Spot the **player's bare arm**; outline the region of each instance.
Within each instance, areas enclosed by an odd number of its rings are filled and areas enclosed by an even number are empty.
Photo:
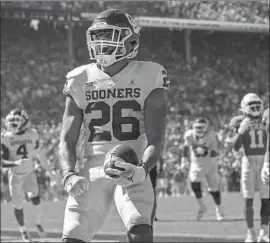
[[[143,154],[142,158],[142,162],[146,164],[149,168],[149,172],[155,165],[160,158],[165,134],[165,130],[166,122],[165,123],[166,115],[166,110],[165,93],[164,89],[156,89],[150,93],[145,102],[144,116],[145,118],[145,129],[148,141],[148,144]]]
[[[60,151],[60,163],[62,171],[74,170],[76,163],[77,158],[76,153],[76,146],[79,138],[81,125],[82,125],[83,118],[83,114],[82,110],[78,108],[78,107],[70,96],[67,96],[66,100],[65,109],[62,122],[62,129],[61,131],[59,147]]]
[[[77,158],[76,151],[76,146],[79,138],[81,125],[83,120],[83,114],[82,110],[78,108],[76,104],[70,96],[67,96],[66,100],[65,109],[62,122],[62,128],[60,138],[59,150],[60,156],[60,166],[62,170],[63,179],[63,183],[66,189],[71,196],[75,197],[80,195],[88,190],[89,185],[87,179],[76,175],[74,171],[76,163]]]

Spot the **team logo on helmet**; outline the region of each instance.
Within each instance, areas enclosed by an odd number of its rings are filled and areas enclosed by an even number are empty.
[[[28,127],[29,121],[29,117],[25,110],[14,109],[9,113],[5,119],[5,123],[7,130],[15,134],[26,129]]]
[[[139,38],[140,28],[134,19],[128,14],[120,10],[116,9],[111,9],[103,12],[95,19],[93,23],[86,32],[87,43],[90,56],[90,59],[96,60],[98,64],[105,67],[110,66],[119,61],[126,58],[129,59],[134,57],[137,55],[139,47]]]

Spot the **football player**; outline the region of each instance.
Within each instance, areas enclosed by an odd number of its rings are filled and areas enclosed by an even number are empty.
[[[261,176],[262,179],[265,184],[269,184],[269,172],[270,168],[269,163],[270,163],[269,160],[269,108],[267,108],[264,113],[262,121],[267,133],[267,145],[266,152],[264,158],[264,163],[262,171]]]
[[[253,204],[254,192],[258,189],[260,193],[261,201],[261,209],[260,213],[261,219],[261,227],[258,240],[260,242],[269,242],[268,231],[269,203],[269,184],[264,184],[261,178],[261,173],[264,160],[264,156],[266,152],[267,136],[265,129],[261,121],[263,110],[263,102],[257,94],[253,93],[248,93],[242,98],[240,111],[244,112],[242,118],[236,127],[238,127],[236,135],[230,140],[236,152],[242,149],[243,152],[241,170],[241,183],[242,191],[245,202],[245,208],[244,208],[247,227],[247,234],[245,242],[253,242],[257,240],[255,231],[253,217],[254,213],[253,208]]]
[[[62,241],[67,242],[89,242],[102,226],[114,201],[120,216],[127,230],[127,234],[129,242],[153,242],[153,231],[152,227],[155,203],[155,198],[153,188],[148,173],[155,165],[160,157],[164,135],[166,110],[165,91],[169,85],[167,73],[161,65],[151,62],[129,60],[138,54],[140,29],[134,18],[125,12],[117,9],[111,9],[99,13],[86,33],[90,58],[96,62],[81,66],[67,73],[67,80],[63,92],[66,96],[66,101],[59,147],[60,147],[61,167],[63,175],[63,182],[69,195],[65,212]],[[106,154],[113,148],[120,144],[125,144],[133,148],[141,161],[141,165],[137,166],[117,161],[115,165],[123,167],[124,171],[109,168],[105,171],[110,174],[114,173],[121,176],[117,178],[105,177],[103,166]],[[87,159],[82,170],[77,175],[74,171],[76,160],[76,147],[82,123],[84,127],[84,154]]]
[[[39,136],[36,130],[30,128],[30,122],[29,117],[25,110],[13,109],[7,116],[5,120],[6,130],[1,136],[1,166],[4,168],[9,168],[9,188],[13,204],[15,217],[19,225],[22,238],[24,242],[31,242],[31,237],[24,221],[23,201],[25,192],[29,198],[30,198],[34,207],[36,218],[35,226],[40,237],[43,238],[47,236],[41,224],[42,213],[41,202],[39,194],[39,189],[36,176],[34,170],[34,165],[33,158],[36,157],[46,166],[47,164],[45,156],[39,146]]]
[[[206,206],[203,199],[202,190],[202,183],[206,180],[208,188],[209,193],[213,196],[214,201],[216,205],[216,217],[219,222],[224,219],[222,206],[221,205],[221,194],[219,188],[219,182],[218,163],[217,159],[219,152],[219,142],[216,134],[213,130],[209,128],[208,121],[205,117],[199,117],[194,121],[192,129],[187,131],[184,136],[184,144],[182,162],[183,165],[188,165],[190,159],[190,163],[189,178],[191,183],[191,187],[194,193],[199,205],[199,209],[197,215],[197,220],[200,220],[207,211]]]

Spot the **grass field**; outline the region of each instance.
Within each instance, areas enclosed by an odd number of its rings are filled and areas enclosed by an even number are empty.
[[[216,222],[213,200],[209,195],[205,196],[205,200],[208,206],[208,211],[203,219],[198,222],[195,220],[197,209],[197,204],[194,198],[190,196],[185,196],[177,198],[158,198],[157,218],[160,220],[154,223],[154,232],[156,241],[174,241],[178,242],[185,241],[193,242],[206,241],[225,241],[229,242],[234,241],[243,241],[246,233],[244,217],[243,216],[243,202],[240,194],[236,193],[230,193],[228,194],[223,194],[223,202],[226,220],[222,222]],[[61,236],[62,225],[65,202],[44,202],[44,228],[50,233],[49,237],[55,239]],[[125,241],[125,229],[115,209],[114,208],[101,230],[99,234],[94,242],[110,240],[108,242],[114,242]],[[6,241],[7,237],[11,236],[14,237],[18,235],[12,231],[17,231],[18,227],[14,218],[11,204],[1,204],[1,233],[3,236],[2,241]],[[27,203],[25,207],[25,216],[30,230],[33,229],[33,225],[34,215],[31,214],[31,204]],[[260,201],[258,197],[254,201],[255,211],[255,227],[259,229],[259,219]],[[10,238],[7,242],[13,241]]]

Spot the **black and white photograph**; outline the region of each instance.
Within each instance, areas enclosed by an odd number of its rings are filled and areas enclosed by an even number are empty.
[[[270,201],[269,122],[269,0],[165,0],[161,1],[145,0],[24,1],[1,1],[1,208],[1,242],[56,242],[60,243],[107,242],[151,243],[158,242],[269,242]]]

